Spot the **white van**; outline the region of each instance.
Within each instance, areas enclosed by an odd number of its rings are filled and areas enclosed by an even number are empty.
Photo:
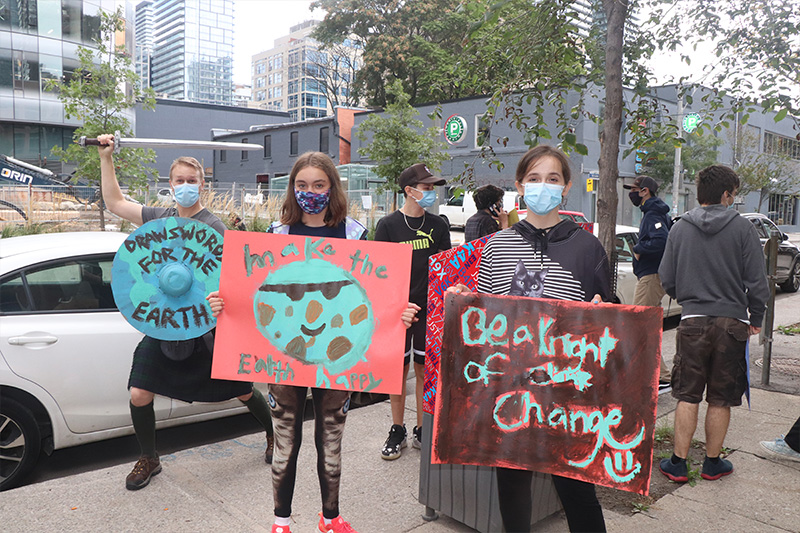
[[[473,191],[462,192],[461,194],[452,196],[448,199],[446,203],[439,206],[439,214],[450,227],[464,227],[468,219],[477,212],[473,196]],[[504,209],[508,212],[518,207],[518,194],[514,191],[505,191],[503,201]]]

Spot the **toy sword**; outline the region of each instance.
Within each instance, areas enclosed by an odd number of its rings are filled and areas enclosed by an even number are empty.
[[[236,150],[249,151],[262,150],[263,146],[258,144],[244,143],[191,140],[158,139],[152,138],[124,138],[120,136],[120,132],[116,131],[114,137],[114,152],[118,154],[121,148],[186,148],[220,150]],[[88,138],[83,136],[77,141],[81,147],[94,146],[101,146],[97,138]]]

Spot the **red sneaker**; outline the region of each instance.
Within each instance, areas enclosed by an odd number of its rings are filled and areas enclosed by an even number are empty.
[[[271,533],[291,533],[289,526],[280,526],[276,524],[273,524],[271,531]]]
[[[348,522],[347,522],[340,516],[332,520],[330,525],[326,525],[321,512],[319,513],[320,519],[318,529],[319,533],[357,533]]]

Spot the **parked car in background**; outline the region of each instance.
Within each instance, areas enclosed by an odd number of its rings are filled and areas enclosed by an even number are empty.
[[[780,236],[777,259],[776,274],[776,283],[783,292],[792,293],[797,292],[800,287],[800,248],[788,240],[788,236],[779,230],[776,224],[764,214],[758,213],[746,213],[742,215],[753,224],[763,246],[769,240],[771,231],[777,231]]]
[[[570,211],[565,211],[559,210],[558,213],[561,219],[568,219],[574,221],[584,229],[592,233],[594,229],[594,223],[589,221],[582,212]]]
[[[49,454],[56,449],[132,434],[127,383],[133,351],[143,335],[130,326],[116,308],[110,284],[112,263],[115,253],[127,235],[113,232],[85,232],[44,234],[3,239],[0,245],[0,451],[0,491],[16,486],[34,468],[42,451]],[[156,396],[154,403],[157,427],[162,428],[243,413],[248,411],[237,399],[219,403],[189,403]]]
[[[446,203],[439,206],[439,216],[451,227],[464,227],[468,219],[477,212],[477,208],[474,202],[473,191],[462,191],[460,194],[454,195],[449,198]],[[513,191],[506,191],[504,195],[503,202],[504,209],[509,212],[518,207],[518,199],[519,195]]]
[[[161,203],[168,204],[172,204],[174,200],[173,194],[171,188],[162,188],[157,191],[156,200]]]

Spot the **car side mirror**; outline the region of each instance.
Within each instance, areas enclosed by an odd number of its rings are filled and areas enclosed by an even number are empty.
[[[788,241],[789,239],[788,235],[785,233],[781,233],[781,240],[784,241]]]

